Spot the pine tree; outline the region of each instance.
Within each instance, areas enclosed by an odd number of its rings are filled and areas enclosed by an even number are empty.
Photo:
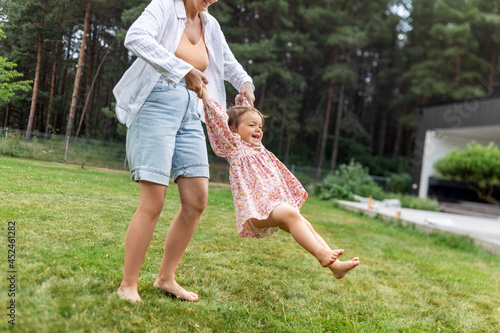
[[[411,91],[415,94],[423,97],[425,102],[454,100],[483,95],[486,91],[478,85],[478,81],[484,71],[488,69],[488,63],[477,55],[478,43],[472,33],[473,26],[480,18],[477,0],[466,1],[446,0],[419,0],[414,2],[414,8],[418,9],[420,4],[430,15],[426,17],[422,11],[418,13],[427,24],[428,29],[421,40],[423,47],[420,54],[421,60],[413,64],[410,69],[405,75],[410,81]],[[421,23],[416,19],[412,22],[415,26]],[[429,23],[429,18],[433,19]]]
[[[20,73],[15,70],[16,64],[13,62],[8,61],[8,59],[0,56],[0,101],[9,102],[15,94],[17,90],[28,91],[30,90],[32,81],[27,80],[21,81],[12,81],[23,75]],[[1,28],[0,24],[0,40],[5,39],[5,34]]]
[[[473,30],[474,37],[479,43],[478,54],[483,57],[483,59],[489,63],[489,69],[482,78],[481,81],[488,94],[492,94],[500,85],[498,65],[499,65],[500,29],[500,0],[480,0],[478,7],[480,11],[480,17]]]

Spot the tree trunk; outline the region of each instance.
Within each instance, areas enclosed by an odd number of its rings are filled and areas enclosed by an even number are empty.
[[[26,134],[26,143],[30,140],[33,127],[36,106],[38,90],[40,73],[41,62],[42,58],[43,41],[43,35],[42,31],[44,24],[45,15],[47,0],[42,0],[42,17],[39,24],[40,29],[39,34],[39,38],[38,47],[36,68],[34,81],[32,98],[29,117],[27,129]]]
[[[283,138],[284,137],[285,129],[285,114],[283,113],[281,118],[281,122],[279,138],[278,147],[278,155],[277,153],[278,158],[282,159]]]
[[[96,49],[95,44],[95,39],[97,35],[96,29],[95,28],[93,34],[89,32],[88,38],[93,35],[92,41],[87,43],[87,48],[86,53],[87,57],[86,66],[86,77],[85,100],[86,102],[80,119],[79,130],[83,121],[85,121],[85,135],[86,139],[90,139],[89,117],[91,112],[91,108],[89,108],[87,100],[93,95],[93,90],[91,89],[92,73],[94,66],[94,61]],[[77,138],[78,134],[75,135]]]
[[[260,92],[258,108],[259,110],[263,110],[263,104],[266,94],[266,86],[267,78],[263,83],[261,87],[261,92]]]
[[[314,161],[311,165],[315,166],[318,164],[319,158],[319,154],[321,143],[321,139],[322,139],[320,130],[322,129],[318,129],[318,133],[316,142],[315,146],[314,157]],[[320,99],[318,103],[314,113],[314,117],[317,117],[321,110],[323,106],[323,104],[326,98],[324,94],[320,94]],[[304,123],[305,121],[301,122]]]
[[[285,99],[284,107],[285,105],[281,118],[281,124],[279,140],[278,153],[278,157],[282,159],[283,140],[285,133],[286,122],[287,114],[287,109],[286,107],[289,93],[288,84],[285,88],[285,94],[284,101]]]
[[[92,81],[88,90],[87,93],[86,101],[85,102],[84,107],[77,131],[75,136],[78,137],[82,124],[83,119],[86,114],[86,110],[88,109],[89,100],[92,94],[93,88],[94,86],[99,73],[105,61],[107,56],[112,48],[114,44],[114,40],[113,43],[110,45],[102,59],[92,79]],[[88,120],[88,125],[90,125],[90,116]],[[87,125],[87,120],[86,123]]]
[[[321,142],[319,154],[318,166],[316,174],[316,179],[318,182],[321,178],[322,168],[325,152],[327,139],[328,135],[328,129],[330,120],[332,100],[333,98],[333,83],[334,83],[333,79],[330,79],[328,91],[328,97],[325,116],[324,120],[324,124],[321,138]]]
[[[329,122],[331,113],[331,108],[333,96],[334,82],[333,78],[329,80],[328,96],[325,116],[325,120],[322,133],[320,149],[319,153],[318,166],[316,174],[316,180],[320,181],[322,168],[325,152],[328,133]],[[335,46],[333,50],[332,57],[332,64],[336,63],[338,52],[338,46]]]
[[[64,162],[66,163],[67,159],[67,155],[69,143],[76,112],[77,102],[78,93],[82,70],[85,53],[85,47],[88,31],[90,19],[91,0],[87,0],[87,5],[84,24],[84,28],[80,48],[80,52],[79,56],[77,69],[75,77],[70,110],[66,132],[66,140],[65,155]]]
[[[497,50],[496,46],[493,46],[493,48],[491,52],[490,67],[490,71],[488,77],[487,95],[488,94],[492,94],[494,91],[494,81],[496,76],[497,62],[497,56],[498,58]]]
[[[53,64],[52,68],[51,83],[49,102],[47,110],[47,116],[46,121],[45,134],[46,138],[48,138],[50,129],[50,125],[52,116],[52,107],[56,89],[57,64],[57,54],[59,53],[60,45],[61,44],[57,44],[55,49],[55,53],[56,59]]]
[[[68,70],[67,66],[64,66],[63,74],[61,80],[60,78],[60,82],[64,83],[61,86],[60,96],[62,96],[62,104],[61,102],[62,107],[65,107],[67,103],[66,104],[67,98],[65,93],[66,85],[66,79]],[[72,40],[71,36],[72,36],[70,32],[68,32],[67,38],[67,42],[68,44],[65,59],[66,62],[70,62],[71,53],[70,52],[72,48],[72,43],[71,45]],[[60,112],[60,128],[62,129],[63,125],[66,121],[66,112]]]
[[[106,85],[106,82],[102,83],[102,76],[99,76],[96,82],[97,88],[96,86],[97,91],[102,91],[101,88],[102,85],[104,85],[108,88],[104,88],[105,91],[107,91],[106,96],[112,95],[112,90],[110,90],[110,87],[114,87],[117,83],[112,80],[108,80],[109,84]],[[96,138],[97,134],[99,131],[99,115],[100,113],[98,109],[94,114],[93,116],[91,128],[92,128],[92,138]],[[97,97],[96,105],[102,105],[101,102],[102,95],[100,93]],[[105,104],[107,106],[111,104]]]
[[[402,134],[403,130],[402,125],[399,124],[397,128],[396,134],[394,147],[393,152],[393,158],[397,158],[398,157],[402,139]],[[398,118],[399,119],[405,115],[405,106],[402,106],[402,109],[400,114]]]
[[[263,105],[266,93],[267,79],[268,78],[266,78],[263,83],[261,89],[261,93],[259,98],[259,102],[258,109],[261,110],[263,109]],[[272,32],[274,28],[274,23],[276,18],[275,13],[275,11],[273,11],[271,23],[271,27],[269,32],[269,36],[272,36]],[[270,61],[269,57],[266,61],[268,62]],[[262,3],[258,6],[262,7]]]
[[[337,111],[337,115],[335,125],[334,143],[333,144],[332,155],[330,167],[330,171],[333,171],[336,166],[336,162],[338,153],[338,148],[340,136],[340,128],[344,103],[344,92],[345,84],[341,84]]]
[[[461,48],[461,44],[458,44],[458,47],[459,51],[456,58],[455,71],[455,84],[459,85],[460,83],[461,65],[461,57],[460,52]]]
[[[7,128],[9,124],[9,115],[10,107],[11,103],[9,101],[6,106],[6,113],[4,121],[4,128]]]
[[[387,127],[388,111],[384,106],[384,108],[381,115],[379,131],[378,132],[378,139],[377,156],[381,158],[382,157],[384,156],[386,139],[387,135]]]
[[[338,103],[337,114],[335,125],[334,138],[331,161],[330,166],[330,171],[335,170],[338,153],[338,149],[340,138],[340,130],[343,110],[344,108],[344,96],[345,84],[342,82],[340,90]],[[349,15],[352,21],[354,17],[354,11],[351,10]]]
[[[478,188],[472,184],[471,183],[467,183],[468,187],[472,190],[477,194],[479,198],[489,203],[500,207],[500,201],[499,201],[492,196],[493,190],[493,186],[491,185],[486,188]]]
[[[290,153],[291,143],[292,136],[289,130],[287,133],[287,142],[285,154],[284,163],[286,165],[288,165],[289,155]]]

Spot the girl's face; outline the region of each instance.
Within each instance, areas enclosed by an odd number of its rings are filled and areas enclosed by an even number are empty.
[[[240,119],[240,123],[236,131],[237,135],[238,133],[244,141],[254,146],[260,146],[263,135],[262,126],[262,118],[258,113],[253,111],[249,111],[244,114]]]

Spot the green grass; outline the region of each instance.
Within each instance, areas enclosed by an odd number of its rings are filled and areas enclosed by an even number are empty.
[[[121,280],[125,231],[138,202],[138,186],[129,180],[129,173],[0,156],[0,220],[3,226],[0,236],[3,251],[0,300],[2,311],[0,330],[13,329],[20,332],[497,332],[500,325],[500,258],[473,246],[465,239],[424,233],[344,211],[316,198],[309,198],[301,211],[329,244],[346,249],[345,257],[360,256],[362,264],[344,279],[337,281],[283,231],[261,240],[239,238],[236,232],[231,194],[227,185],[211,184],[208,207],[178,269],[177,279],[180,284],[200,295],[200,301],[193,303],[168,298],[152,287],[160,263],[164,239],[170,222],[179,206],[178,188],[172,183],[168,191],[166,204],[141,271],[139,283],[143,303],[135,305],[119,299],[114,293]],[[9,325],[5,314],[9,298],[7,294],[7,221],[16,221],[16,327]]]

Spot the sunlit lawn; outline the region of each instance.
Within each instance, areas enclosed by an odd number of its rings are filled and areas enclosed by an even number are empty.
[[[465,238],[431,235],[344,211],[316,198],[309,198],[301,211],[332,246],[345,248],[344,257],[360,256],[362,265],[342,280],[336,280],[286,234],[282,232],[261,240],[239,238],[236,232],[231,194],[227,185],[211,184],[208,207],[178,270],[177,282],[200,295],[200,301],[193,304],[166,297],[152,287],[161,258],[164,239],[170,222],[179,206],[177,188],[173,183],[168,191],[166,204],[140,274],[140,291],[144,303],[131,304],[118,298],[114,293],[121,279],[125,231],[138,202],[138,186],[123,172],[0,156],[0,220],[4,226],[0,235],[3,254],[0,302],[2,309],[0,332],[10,328],[22,332],[283,332],[497,332],[500,326],[500,259],[472,246]],[[8,221],[16,221],[16,327],[8,324],[7,307],[12,297],[8,297],[7,226]]]

